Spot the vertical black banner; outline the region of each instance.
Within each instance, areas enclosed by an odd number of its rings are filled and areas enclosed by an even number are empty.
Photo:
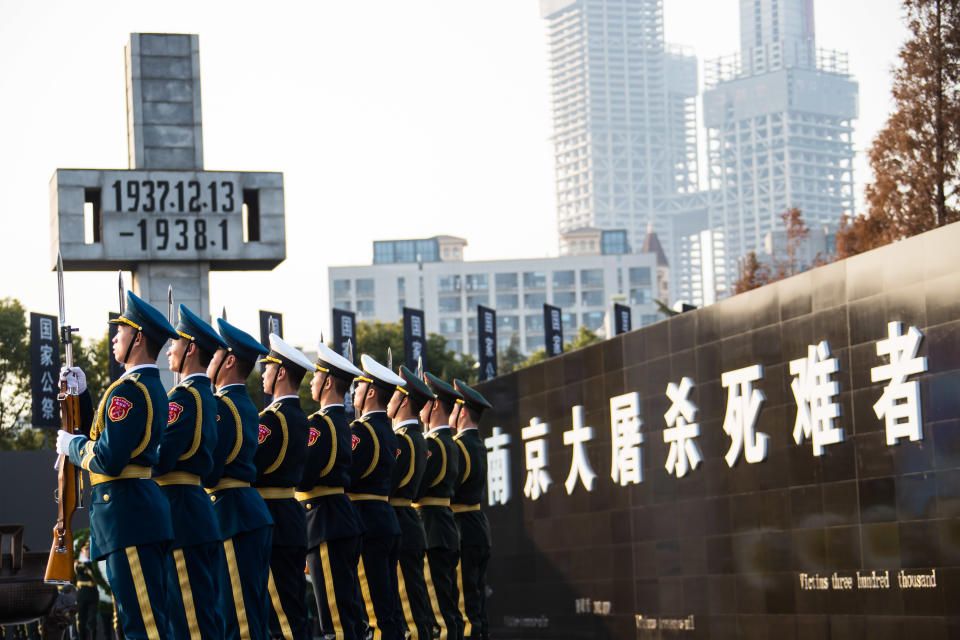
[[[428,367],[426,352],[426,339],[424,321],[424,312],[418,309],[403,307],[403,327],[405,362],[406,366],[416,372],[418,359],[422,358],[424,370]]]
[[[261,343],[269,350],[269,334],[274,333],[283,338],[282,319],[282,313],[259,310],[259,318]],[[273,395],[264,393],[263,406],[267,407],[273,402]],[[261,374],[265,368],[261,365]]]
[[[632,323],[631,310],[629,306],[623,305],[618,303],[614,303],[614,335],[619,335],[631,331]]]
[[[355,365],[359,355],[357,351],[356,334],[356,324],[354,312],[334,308],[332,311],[333,315],[332,328],[333,326],[333,344],[332,349],[344,357],[349,359],[349,353],[353,354],[352,361]]]
[[[114,339],[117,333],[119,325],[110,323],[108,326],[108,335],[109,339],[107,348],[108,354],[109,375],[111,383],[115,381],[121,377],[125,371],[124,365],[118,362],[115,358],[112,347]],[[115,320],[120,314],[116,312],[108,312],[108,320]]]
[[[562,314],[560,308],[549,304],[543,304],[544,319],[545,347],[547,357],[551,357],[559,355],[563,353],[563,343]]]
[[[479,372],[478,377],[481,382],[494,378],[497,374],[497,355],[496,314],[495,310],[479,304],[477,308],[478,352]]]
[[[59,428],[60,424],[59,406],[57,398],[59,390],[59,373],[60,365],[58,323],[56,316],[30,312],[30,345],[32,408],[32,426],[37,427]]]

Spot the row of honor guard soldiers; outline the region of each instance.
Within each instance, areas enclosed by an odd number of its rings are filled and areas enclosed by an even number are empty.
[[[111,348],[126,372],[106,390],[95,410],[81,369],[63,369],[80,391],[85,436],[59,432],[56,449],[91,476],[91,560],[104,560],[125,637],[132,639],[309,639],[305,568],[312,579],[324,636],[339,639],[458,639],[487,637],[484,578],[490,545],[489,527],[479,505],[486,482],[485,449],[477,430],[480,414],[491,404],[459,379],[452,386],[427,372],[422,378],[403,366],[395,373],[364,353],[360,369],[321,343],[315,363],[273,334],[269,351],[248,334],[219,318],[217,331],[181,304],[176,329],[154,308],[130,292]],[[244,385],[258,361],[264,364],[263,387],[274,401],[259,414]],[[168,364],[179,380],[169,394],[163,390],[156,361],[169,339]],[[308,418],[301,409],[298,391],[305,374],[312,373],[311,394],[322,408]],[[356,420],[348,424],[344,401],[350,389]]]

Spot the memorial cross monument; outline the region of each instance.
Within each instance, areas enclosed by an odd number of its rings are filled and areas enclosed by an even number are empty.
[[[134,292],[159,309],[166,310],[168,285],[173,285],[175,299],[209,319],[209,270],[271,270],[285,259],[283,175],[277,172],[204,171],[203,158],[198,35],[133,33],[125,49],[129,170],[58,169],[51,180],[51,260],[54,265],[59,249],[66,270],[132,270]]]

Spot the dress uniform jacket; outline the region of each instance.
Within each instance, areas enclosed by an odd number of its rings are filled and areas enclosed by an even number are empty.
[[[258,471],[256,487],[265,500],[274,522],[271,557],[271,574],[268,586],[273,612],[270,617],[271,634],[301,640],[309,639],[305,602],[306,586],[304,572],[306,558],[306,527],[304,510],[294,497],[294,489],[302,477],[307,453],[308,429],[306,416],[302,410],[297,395],[279,397],[259,415],[259,444],[254,460]]]
[[[257,449],[259,416],[256,407],[248,395],[245,385],[240,383],[224,386],[214,395],[217,405],[218,438],[210,473],[203,478],[218,520],[223,541],[225,563],[221,573],[220,608],[224,615],[227,640],[246,638],[253,640],[265,640],[268,635],[269,594],[268,587],[273,520],[265,502],[251,485],[258,475],[253,459]]]
[[[418,502],[426,533],[427,549],[439,548],[456,551],[459,547],[459,534],[449,505],[459,480],[458,448],[453,439],[450,426],[433,428],[426,436],[427,450],[427,462]]]
[[[93,419],[89,437],[76,437],[69,444],[69,456],[72,463],[90,472],[92,491],[90,508],[91,560],[106,559],[108,580],[118,604],[119,614],[126,638],[168,638],[164,583],[164,559],[168,544],[173,538],[169,504],[157,484],[150,480],[151,468],[158,460],[158,447],[167,419],[167,399],[156,365],[144,365],[130,370],[107,389],[94,415],[84,415],[86,423]]]
[[[394,511],[388,502],[393,471],[396,464],[397,440],[385,411],[374,411],[365,414],[351,424],[351,441],[352,455],[350,496],[360,514],[365,530],[358,573],[369,624],[375,640],[382,638],[388,640],[403,638],[403,624],[397,584],[397,568],[400,528]]]
[[[459,611],[459,592],[457,588],[456,573],[459,551],[459,535],[452,511],[449,505],[459,479],[458,449],[449,426],[440,426],[429,431],[425,439],[427,446],[427,464],[417,503],[426,534],[428,568],[425,572],[428,590],[433,589],[431,596],[435,601],[434,605],[439,611],[443,621],[441,636],[453,640],[461,636],[462,618]]]
[[[186,637],[196,628],[203,639],[221,638],[223,625],[218,605],[218,589],[221,559],[220,530],[211,504],[200,479],[210,471],[217,439],[216,404],[206,374],[188,376],[168,393],[169,407],[168,420],[159,449],[159,459],[154,468],[154,477],[169,501],[174,532],[173,551],[167,562],[167,591],[168,611],[174,637]]]
[[[395,426],[398,444],[397,463],[393,474],[391,503],[397,516],[401,531],[398,579],[402,610],[412,640],[431,640],[435,619],[424,578],[423,567],[426,544],[426,538],[421,517],[411,503],[418,497],[426,465],[426,445],[423,437],[421,424],[414,419]]]
[[[307,462],[296,495],[306,513],[307,543],[307,562],[313,582],[323,633],[348,640],[362,638],[365,625],[357,575],[357,566],[360,555],[363,526],[356,508],[344,491],[350,486],[351,450],[351,433],[343,404],[327,405],[308,417]]]
[[[458,577],[462,600],[461,615],[465,624],[464,637],[487,637],[487,621],[485,605],[485,575],[490,553],[491,540],[489,524],[481,506],[487,476],[486,449],[476,428],[469,428],[458,433],[454,438],[458,448],[458,459],[461,472],[459,485],[456,490],[451,505],[460,534],[461,544],[461,555],[458,567]]]
[[[153,470],[154,477],[170,503],[174,534],[173,549],[221,540],[219,526],[207,495],[202,488],[200,480],[212,470],[214,450],[217,442],[217,409],[208,377],[201,374],[186,378],[168,393],[169,408],[167,424],[159,448],[159,459]],[[195,480],[195,484],[179,484],[181,480]]]

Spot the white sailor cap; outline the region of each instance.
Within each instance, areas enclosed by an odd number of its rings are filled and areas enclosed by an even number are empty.
[[[308,371],[312,372],[316,370],[315,366],[304,354],[281,339],[278,335],[271,333],[269,337],[270,349],[270,353],[262,358],[259,362],[268,363],[275,363],[285,367],[289,367],[295,370],[300,369],[301,374]]]
[[[321,342],[317,345],[318,353],[316,368],[321,371],[328,372],[339,377],[344,378],[352,379],[363,375],[362,371],[359,369],[343,356],[331,349],[325,343]]]
[[[361,364],[363,371],[363,375],[357,376],[354,380],[368,382],[389,390],[395,387],[402,387],[406,384],[402,378],[366,354],[361,354]]]

